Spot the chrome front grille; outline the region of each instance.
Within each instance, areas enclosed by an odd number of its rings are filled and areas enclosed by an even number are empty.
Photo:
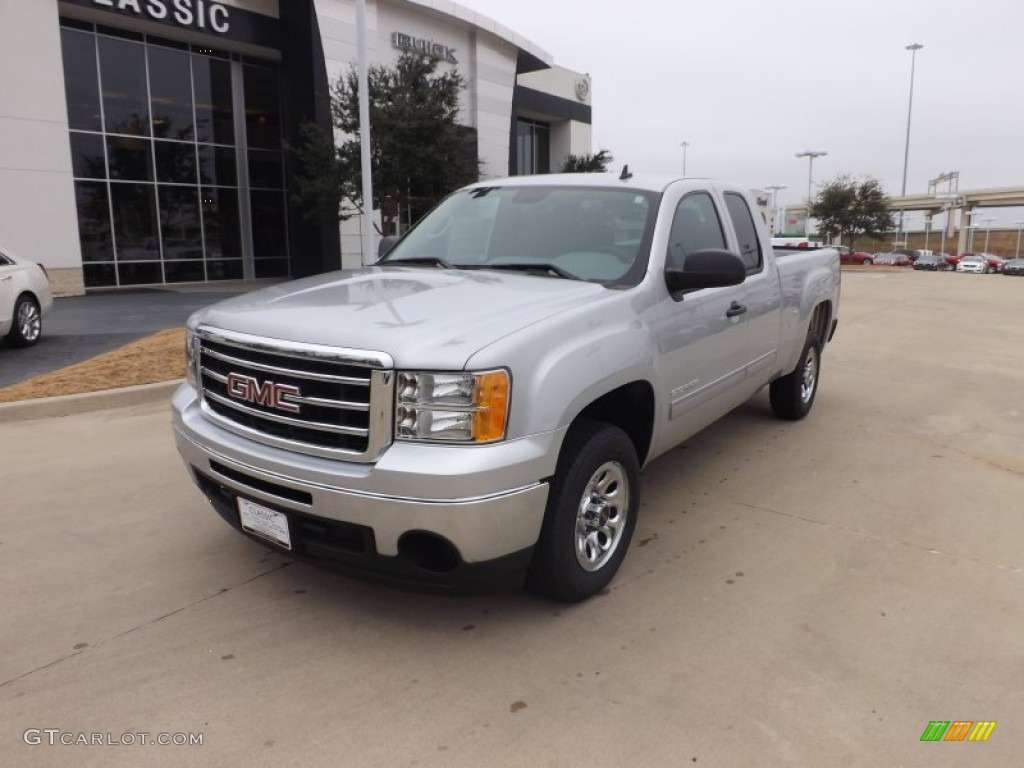
[[[198,373],[204,414],[220,426],[260,442],[305,453],[354,461],[373,461],[392,439],[393,364],[389,356],[381,353],[283,341],[201,327],[197,330]]]

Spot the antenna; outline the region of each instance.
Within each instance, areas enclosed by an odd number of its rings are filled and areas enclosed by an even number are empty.
[[[621,173],[618,180],[627,180],[632,178],[633,174],[629,170],[628,164],[624,165]]]

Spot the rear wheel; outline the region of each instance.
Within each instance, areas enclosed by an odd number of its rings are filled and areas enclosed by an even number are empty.
[[[610,582],[624,559],[635,527],[639,500],[639,464],[633,443],[623,430],[608,424],[597,422],[581,422],[571,428],[563,446],[549,496],[545,517],[528,579],[532,588],[555,599],[567,602],[579,602],[595,594]]]
[[[873,260],[869,258],[865,258],[862,262],[863,265],[871,265],[873,264]]]
[[[40,307],[33,297],[26,295],[22,295],[17,299],[14,309],[12,326],[6,337],[7,342],[15,347],[26,347],[36,344],[41,334],[42,321]]]
[[[821,351],[820,341],[815,336],[809,336],[806,342],[798,363],[793,371],[771,383],[769,393],[772,410],[777,417],[787,420],[799,420],[805,417],[811,409],[816,395],[820,373]]]

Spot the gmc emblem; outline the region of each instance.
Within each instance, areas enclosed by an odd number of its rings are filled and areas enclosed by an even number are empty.
[[[300,397],[301,393],[298,387],[268,381],[262,382],[252,377],[232,372],[228,374],[226,385],[228,394],[233,398],[292,413],[300,413],[300,405],[283,399],[287,396]]]

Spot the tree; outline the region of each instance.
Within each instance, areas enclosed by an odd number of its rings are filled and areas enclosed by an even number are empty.
[[[570,154],[566,159],[561,169],[562,173],[583,173],[606,172],[608,166],[614,159],[609,150],[600,150],[598,153],[578,155]]]
[[[414,220],[450,192],[479,178],[475,130],[458,125],[459,95],[465,87],[464,77],[454,69],[438,74],[438,61],[416,52],[404,52],[392,66],[373,65],[368,71],[371,136],[371,166],[373,177],[373,207],[381,210],[384,234],[395,232],[399,212],[408,212]],[[358,74],[354,65],[331,85],[331,108],[333,127],[344,139],[336,149],[332,137],[311,124],[303,125],[301,145],[294,151],[301,169],[297,176],[295,199],[308,213],[329,208],[345,219],[345,202],[362,209]]]
[[[840,176],[822,187],[810,208],[810,216],[818,220],[818,232],[830,239],[840,236],[853,251],[855,239],[859,235],[878,237],[892,230],[894,224],[885,193],[877,179],[869,177],[860,182],[848,176]]]

